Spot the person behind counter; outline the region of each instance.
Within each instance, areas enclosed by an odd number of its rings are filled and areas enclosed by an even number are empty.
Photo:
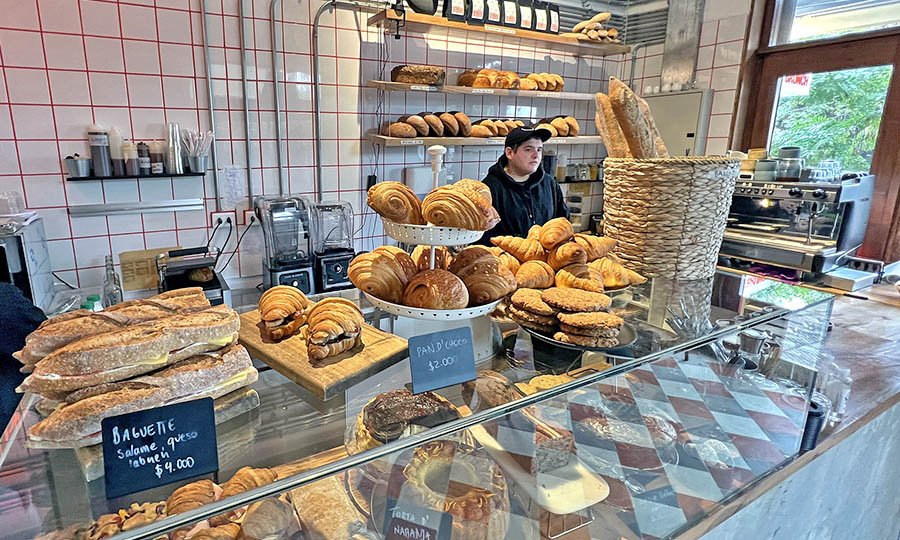
[[[535,224],[541,225],[553,218],[570,216],[562,192],[554,177],[544,171],[542,165],[543,145],[551,136],[550,130],[518,127],[509,132],[505,140],[504,153],[495,164],[491,166],[483,182],[490,188],[494,206],[501,218],[500,223],[484,234],[479,243],[489,245],[492,237],[504,235],[526,236],[528,229]]]
[[[22,396],[14,391],[26,376],[20,372],[21,363],[13,357],[12,353],[21,349],[24,345],[26,336],[37,328],[46,318],[42,311],[25,298],[20,290],[12,284],[0,282],[0,303],[4,308],[0,313],[0,429],[6,426]]]

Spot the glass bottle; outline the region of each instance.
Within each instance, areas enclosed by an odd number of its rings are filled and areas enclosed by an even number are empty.
[[[87,302],[91,304],[91,310],[97,312],[103,310],[103,306],[101,303],[100,295],[93,294],[86,296]]]
[[[107,255],[105,259],[105,272],[103,282],[103,304],[108,307],[122,302],[123,298],[123,291],[120,279],[114,268],[113,259],[111,255]]]

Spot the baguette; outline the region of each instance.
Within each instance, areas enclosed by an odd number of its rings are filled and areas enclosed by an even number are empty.
[[[218,306],[199,312],[178,315],[81,339],[56,350],[36,365],[33,373],[26,378],[16,391],[23,392],[27,390],[51,398],[62,392],[69,392],[103,383],[122,380],[153,371],[194,355],[222,348],[235,339],[240,323],[237,313],[226,306]]]
[[[154,373],[123,382],[103,384],[74,392],[68,396],[64,404],[28,430],[29,446],[43,448],[69,448],[93,445],[101,442],[101,423],[104,418],[121,414],[207,397],[215,399],[235,390],[253,383],[258,379],[258,374],[244,346],[234,344],[212,353],[207,353],[183,360]]]
[[[633,156],[639,159],[658,157],[656,142],[651,132],[649,122],[641,110],[637,97],[629,87],[615,77],[611,77],[609,85],[610,92],[609,97],[612,109],[619,124]]]
[[[595,97],[596,101],[597,109],[595,116],[596,125],[606,147],[608,156],[614,158],[631,158],[633,156],[614,112],[608,95],[601,93],[597,93]]]
[[[23,349],[12,355],[25,365],[24,371],[30,372],[36,363],[54,351],[76,340],[93,335],[123,328],[129,325],[150,321],[182,313],[188,313],[209,308],[210,304],[201,287],[193,287],[164,293],[142,300],[127,301],[109,307],[100,312],[81,310],[63,314],[45,321],[33,332],[27,336]]]

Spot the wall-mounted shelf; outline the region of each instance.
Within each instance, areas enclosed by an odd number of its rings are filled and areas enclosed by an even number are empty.
[[[502,146],[505,142],[505,137],[491,137],[487,138],[469,137],[426,137],[406,138],[392,137],[369,133],[366,138],[374,143],[389,147],[442,145],[447,146]],[[564,137],[555,137],[548,140],[545,144],[549,145],[556,144],[573,145],[602,144],[602,137],[598,135],[588,135],[586,136]]]
[[[476,88],[460,86],[444,85],[438,86],[392,82],[388,81],[371,80],[367,82],[367,87],[378,88],[388,91],[417,91],[449,94],[509,96],[513,97],[561,99],[583,101],[595,101],[595,94],[589,93],[540,91],[487,88]]]
[[[155,213],[178,211],[205,210],[203,199],[178,199],[180,200],[156,201],[139,201],[133,202],[78,205],[69,206],[67,210],[72,217],[82,217]]]
[[[182,173],[180,174],[170,174],[148,175],[134,175],[112,176],[97,176],[75,177],[67,177],[66,181],[90,181],[109,180],[132,179],[172,178],[187,177],[201,177],[205,175],[205,173]]]
[[[500,36],[516,37],[546,43],[548,48],[570,51],[579,56],[606,56],[630,53],[631,47],[627,45],[583,42],[573,38],[539,32],[492,25],[469,25],[464,22],[450,21],[442,17],[432,16],[417,13],[406,9],[405,16],[389,9],[377,13],[368,19],[368,25],[373,26],[389,22],[397,22],[405,20],[407,30],[424,31],[431,27],[441,27],[485,33]]]

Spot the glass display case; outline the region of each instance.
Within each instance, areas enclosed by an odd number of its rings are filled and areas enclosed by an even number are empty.
[[[107,500],[102,479],[86,482],[84,464],[72,450],[37,450],[26,447],[24,430],[39,418],[28,395],[4,433],[0,477],[1,538],[30,538],[57,531],[52,538],[157,538],[174,530],[173,539],[200,538],[456,538],[673,538],[743,489],[797,456],[821,356],[820,351],[831,316],[832,295],[753,277],[719,272],[713,279],[691,282],[652,279],[643,285],[614,293],[613,308],[635,332],[634,342],[611,353],[561,349],[500,318],[491,321],[500,336],[495,356],[480,363],[478,380],[436,390],[436,409],[455,413],[430,428],[419,424],[386,437],[367,420],[376,397],[411,388],[409,363],[404,359],[348,389],[342,397],[323,402],[275,371],[262,366],[255,384],[261,406],[217,426],[219,471],[204,478],[216,483],[215,493],[244,467],[269,468],[274,474],[258,486],[169,516],[163,504],[176,489],[199,478]],[[209,519],[231,512],[244,522],[211,530]],[[384,323],[382,315],[359,299],[372,324]]]

